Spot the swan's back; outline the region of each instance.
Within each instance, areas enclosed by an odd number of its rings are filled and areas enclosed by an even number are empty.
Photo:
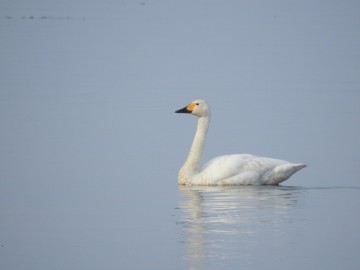
[[[256,156],[247,154],[237,154],[231,155],[220,156],[209,161],[193,179],[192,184],[197,185],[276,185],[284,181],[297,171],[305,167],[305,164],[295,164],[282,160]]]

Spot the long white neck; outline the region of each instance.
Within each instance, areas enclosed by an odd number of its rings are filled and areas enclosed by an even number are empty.
[[[192,176],[197,173],[198,173],[201,159],[204,147],[206,137],[209,125],[210,119],[210,114],[199,118],[197,124],[197,128],[194,139],[186,160],[183,166],[180,171],[183,177],[188,178]]]

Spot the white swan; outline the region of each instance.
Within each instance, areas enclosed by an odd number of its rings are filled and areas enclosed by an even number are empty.
[[[198,117],[198,121],[196,133],[190,150],[186,160],[179,172],[178,179],[178,183],[182,185],[276,185],[286,180],[293,174],[307,165],[300,163],[295,164],[282,160],[256,156],[247,154],[237,154],[220,156],[211,160],[200,170],[199,167],[210,120],[210,109],[207,103],[203,100],[196,100],[184,108],[176,111],[176,113],[188,113]]]

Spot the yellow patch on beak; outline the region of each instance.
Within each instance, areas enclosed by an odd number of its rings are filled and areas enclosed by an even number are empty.
[[[191,103],[191,104],[187,106],[187,110],[189,111],[193,111],[194,107],[195,109],[196,104],[195,103]]]

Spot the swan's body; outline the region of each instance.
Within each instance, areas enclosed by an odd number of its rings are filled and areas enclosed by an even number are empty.
[[[282,160],[256,156],[247,154],[240,154],[220,156],[211,160],[201,169],[199,167],[206,137],[210,121],[210,109],[206,102],[202,100],[194,100],[191,104],[184,108],[175,112],[178,113],[190,113],[198,117],[198,121],[196,133],[190,150],[187,158],[179,173],[178,180],[179,184],[184,185],[276,185],[288,179],[293,174],[307,165],[300,163],[295,164]]]

